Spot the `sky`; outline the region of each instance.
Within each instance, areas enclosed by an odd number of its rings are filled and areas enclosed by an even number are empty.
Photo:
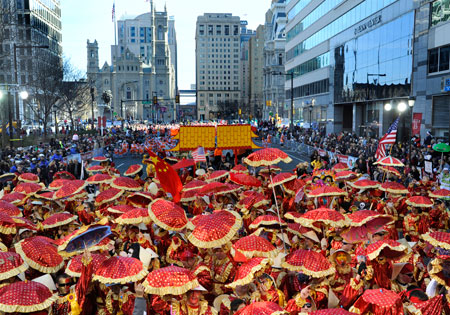
[[[177,33],[178,55],[178,76],[180,89],[190,89],[190,85],[195,83],[195,36],[196,18],[204,13],[231,13],[249,22],[248,28],[255,30],[258,25],[264,24],[265,14],[270,7],[271,0],[154,0],[157,11],[163,11],[166,3],[169,16],[175,16],[175,28]],[[71,61],[73,65],[84,73],[86,72],[86,64],[87,54],[86,49],[87,39],[92,42],[95,38],[99,44],[99,59],[100,67],[106,62],[111,63],[110,45],[114,44],[114,24],[112,20],[112,12],[113,0],[61,0],[62,20],[63,54]],[[124,16],[133,17],[149,11],[150,4],[144,0],[116,0],[115,8],[117,20]]]

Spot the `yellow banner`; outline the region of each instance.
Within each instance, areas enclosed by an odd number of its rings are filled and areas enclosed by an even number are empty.
[[[253,143],[252,139],[257,137],[251,129],[251,125],[231,125],[229,126],[217,126],[217,147],[220,149],[255,149],[260,148]]]
[[[179,141],[176,147],[170,151],[189,151],[197,149],[200,146],[206,149],[215,149],[215,126],[181,126],[178,134],[174,136],[174,139],[178,139]]]

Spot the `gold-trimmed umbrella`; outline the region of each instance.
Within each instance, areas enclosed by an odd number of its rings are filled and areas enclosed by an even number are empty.
[[[143,166],[139,164],[136,164],[129,166],[129,168],[125,171],[124,176],[133,176],[139,173],[143,168]]]
[[[95,201],[95,205],[99,205],[113,201],[121,197],[124,192],[124,190],[114,188],[110,188],[102,192],[96,197]]]
[[[269,264],[270,260],[266,258],[260,257],[255,257],[246,262],[239,267],[233,282],[225,286],[232,289],[236,288],[237,286],[241,286],[246,285],[252,282],[258,275],[258,274],[263,272],[265,267]]]
[[[36,174],[30,173],[22,173],[24,174],[20,174],[18,178],[19,181],[33,183],[37,183],[39,182],[39,178]]]
[[[121,215],[120,217],[116,219],[116,223],[123,225],[138,225],[142,223],[147,224],[151,223],[151,218],[147,209],[145,208],[135,208]]]
[[[183,230],[186,226],[188,222],[184,209],[172,202],[164,199],[155,199],[148,207],[148,212],[151,219],[155,224],[164,229],[170,231],[179,231]]]
[[[42,284],[34,281],[21,281],[15,282],[0,287],[0,311],[7,313],[27,313],[36,312],[47,309],[57,300],[57,297],[51,292],[49,288]]]
[[[2,281],[14,277],[19,274],[26,271],[28,267],[18,253],[10,252],[0,252],[0,281]]]
[[[244,160],[245,163],[249,165],[254,167],[269,166],[277,164],[282,161],[285,163],[290,163],[292,160],[286,153],[278,149],[274,148],[264,148],[266,149],[259,150],[251,154],[246,158]]]
[[[199,248],[212,248],[221,246],[229,242],[241,227],[242,225],[242,219],[238,213],[231,211],[220,210],[212,213],[213,214],[197,216],[195,222],[195,227],[191,234],[188,235],[188,240],[193,244]]]
[[[56,213],[52,215],[42,222],[42,227],[45,231],[45,229],[50,229],[65,225],[70,223],[74,221],[78,218],[77,216],[67,212],[64,212],[60,213]]]
[[[96,280],[104,284],[118,284],[116,283],[125,284],[131,282],[135,282],[139,281],[145,277],[149,272],[144,268],[143,263],[139,260],[135,258],[131,257],[114,256],[102,262],[94,273],[93,276],[93,280]]]
[[[144,288],[146,293],[163,296],[166,295],[181,295],[200,286],[199,282],[194,273],[187,269],[176,266],[169,266],[160,269],[154,270],[148,274],[147,278],[143,283]]]
[[[54,195],[55,198],[58,199],[66,198],[77,194],[81,192],[86,185],[86,184],[84,180],[72,180],[67,182],[66,182],[63,187],[56,191]]]
[[[295,251],[287,256],[286,255],[285,261],[281,266],[291,271],[296,271],[312,277],[317,278],[327,277],[334,274],[336,271],[335,269],[327,259],[327,258],[320,253],[314,251],[301,249]]]
[[[275,258],[278,254],[277,249],[268,241],[265,238],[258,236],[252,234],[239,239],[236,243],[234,243],[232,247],[234,251],[238,251],[248,258],[260,257],[269,258]]]
[[[111,184],[111,187],[127,191],[137,191],[142,190],[142,186],[136,181],[135,180],[128,177],[117,177],[119,178],[115,178]]]
[[[27,238],[15,244],[16,251],[30,267],[44,273],[54,273],[60,270],[64,265],[64,261],[62,257],[58,252],[53,240],[42,236],[36,236],[29,238]]]
[[[212,172],[208,178],[207,177],[206,182],[210,182],[217,181],[223,178],[226,178],[229,174],[229,172],[225,170],[219,170]]]

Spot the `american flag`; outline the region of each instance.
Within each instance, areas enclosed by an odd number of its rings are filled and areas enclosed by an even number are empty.
[[[398,117],[390,127],[385,135],[380,139],[375,156],[377,160],[386,156],[386,145],[391,144],[391,145],[395,143],[396,141],[397,132],[398,128],[399,119]]]
[[[203,147],[198,147],[197,149],[192,152],[192,156],[195,162],[206,162],[206,158],[205,151]]]

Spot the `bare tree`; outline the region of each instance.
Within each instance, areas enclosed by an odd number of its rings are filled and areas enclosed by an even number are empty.
[[[64,71],[61,63],[59,57],[47,51],[43,51],[36,56],[36,65],[33,69],[33,80],[29,82],[29,86],[31,93],[34,97],[36,104],[28,104],[30,108],[37,116],[44,129],[44,137],[47,137],[47,128],[48,124],[51,120],[51,116],[54,111],[56,105],[61,99],[61,90]]]
[[[61,85],[60,90],[60,99],[56,107],[57,111],[67,117],[70,121],[72,129],[73,131],[75,128],[75,120],[85,113],[88,108],[90,98],[89,91],[89,86],[83,77],[82,73],[71,64],[70,60],[65,59],[63,65],[64,80]]]

